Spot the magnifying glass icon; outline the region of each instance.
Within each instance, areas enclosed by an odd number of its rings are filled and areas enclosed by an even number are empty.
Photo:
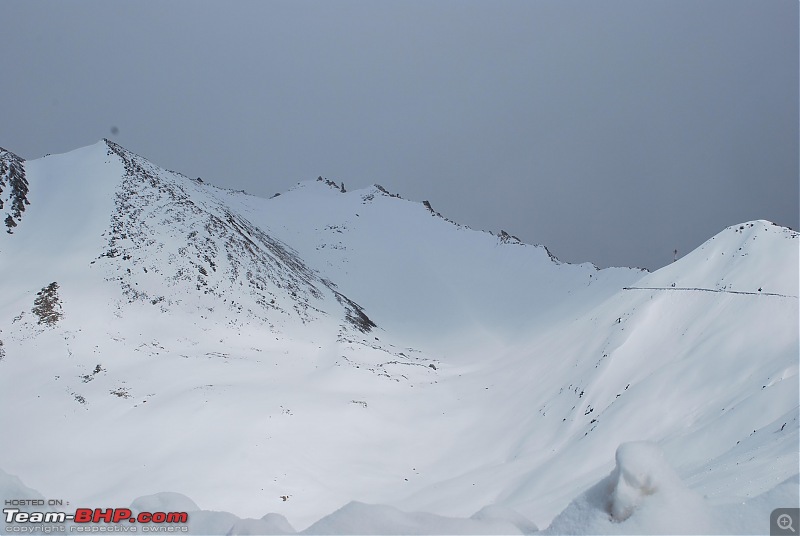
[[[792,525],[792,519],[790,515],[786,514],[783,514],[777,517],[777,525],[783,530],[789,530],[794,533],[796,532]]]

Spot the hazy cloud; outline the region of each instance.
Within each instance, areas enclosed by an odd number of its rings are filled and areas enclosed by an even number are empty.
[[[798,228],[798,5],[796,1],[741,1],[475,2],[463,1],[344,2],[9,2],[4,5],[1,144],[28,159],[85,146],[112,132],[117,142],[163,166],[225,186],[267,196],[319,175],[346,182],[350,190],[376,182],[413,200],[429,199],[444,215],[475,228],[506,230],[529,242],[545,243],[563,260],[656,268],[671,261],[674,247],[684,254],[727,225],[761,217]]]

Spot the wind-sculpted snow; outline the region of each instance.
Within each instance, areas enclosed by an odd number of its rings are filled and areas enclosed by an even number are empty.
[[[534,525],[514,511],[502,511],[507,517],[480,515],[483,510],[470,518],[461,518],[449,517],[423,512],[405,512],[390,506],[351,502],[310,526],[301,534],[316,535],[399,535],[452,534],[456,535],[479,534],[527,534],[523,530],[536,530]]]
[[[718,505],[686,487],[657,444],[645,442],[631,442],[620,445],[616,453],[616,464],[611,473],[576,498],[543,530],[512,508],[490,504],[469,517],[453,517],[424,512],[407,512],[391,506],[353,501],[322,517],[300,533],[311,535],[514,534],[758,534],[769,532],[770,512],[776,504],[791,505],[798,486],[797,476],[779,483],[762,495],[732,505]],[[230,512],[201,509],[190,497],[174,492],[160,492],[136,498],[128,507],[134,516],[141,512],[182,512],[187,514],[187,522],[169,525],[170,531],[201,535],[262,535],[299,533],[285,517],[276,513],[269,513],[257,518],[241,518]],[[0,469],[0,499],[41,502],[44,506],[25,504],[17,507],[23,512],[60,510],[46,504],[46,497]],[[78,528],[74,522],[39,524],[52,532],[70,532]],[[94,530],[98,532],[116,532],[121,527],[102,522],[95,525],[82,524],[80,530]],[[7,532],[14,531],[14,523],[4,523]]]
[[[616,465],[611,473],[572,501],[542,534],[761,534],[770,532],[770,512],[779,505],[786,507],[797,504],[797,476],[780,482],[764,494],[730,505],[716,504],[688,487],[680,478],[658,445],[646,441],[621,444],[616,453]]]
[[[34,488],[86,506],[125,506],[138,497],[196,505],[191,531],[243,533],[304,530],[323,520],[330,531],[530,533],[536,525],[554,532],[608,532],[693,531],[709,515],[715,531],[764,532],[763,516],[774,508],[798,503],[798,235],[761,219],[726,228],[695,251],[656,272],[558,263],[543,246],[524,245],[511,234],[473,231],[378,186],[351,192],[335,181],[308,181],[270,200],[226,190],[164,170],[108,141],[90,147],[23,163],[31,202],[13,235],[0,233],[0,389],[14,404],[0,414],[0,424],[12,440],[4,441],[4,468]],[[745,520],[719,525],[720,513],[730,516],[745,502]],[[677,512],[689,512],[685,526],[668,523]],[[641,441],[653,447],[626,449],[619,445]],[[701,513],[685,505],[698,495]]]

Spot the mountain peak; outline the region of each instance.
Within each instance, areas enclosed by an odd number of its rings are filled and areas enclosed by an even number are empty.
[[[274,327],[277,323],[273,316],[296,316],[304,323],[312,321],[325,311],[332,313],[336,302],[344,311],[346,324],[362,332],[369,332],[376,325],[354,301],[334,289],[331,282],[323,279],[300,258],[296,251],[247,219],[242,213],[199,183],[179,174],[161,169],[112,142],[107,142],[111,151],[122,159],[126,174],[118,193],[107,250],[100,258],[114,259],[124,292],[129,299],[163,304],[183,301],[182,295],[196,293],[202,301],[215,302],[219,308],[221,299],[230,313],[244,312]],[[163,270],[173,274],[166,281],[153,279],[153,274]],[[173,238],[178,238],[178,248],[170,244]]]
[[[754,220],[728,227],[711,238],[690,253],[667,266],[643,278],[637,285],[658,288],[691,289],[727,293],[774,295],[798,297],[798,232],[767,220]]]
[[[329,187],[339,191],[342,193],[346,193],[344,182],[338,184],[334,181],[328,179],[321,176],[317,177],[317,181],[322,183]]]

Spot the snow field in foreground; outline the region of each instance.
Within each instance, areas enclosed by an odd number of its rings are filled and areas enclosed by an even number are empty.
[[[777,505],[797,505],[798,476],[792,477],[764,494],[739,504],[714,506],[703,497],[685,486],[656,443],[641,441],[621,444],[616,453],[616,465],[611,473],[572,501],[541,534],[723,534],[768,532],[770,511]],[[391,506],[352,501],[303,530],[303,534],[530,534],[540,532],[535,524],[511,508],[497,505],[486,506],[468,518],[449,517],[423,512],[405,512]],[[190,534],[292,534],[297,532],[283,515],[273,513],[266,514],[259,519],[238,517],[228,512],[202,510],[189,498],[179,493],[162,492],[134,499],[129,508],[134,512],[188,512],[188,526]],[[0,498],[44,499],[43,495],[26,486],[17,478],[0,470]],[[22,506],[21,511],[41,511],[40,507]],[[6,522],[6,532],[12,531],[11,524]]]

